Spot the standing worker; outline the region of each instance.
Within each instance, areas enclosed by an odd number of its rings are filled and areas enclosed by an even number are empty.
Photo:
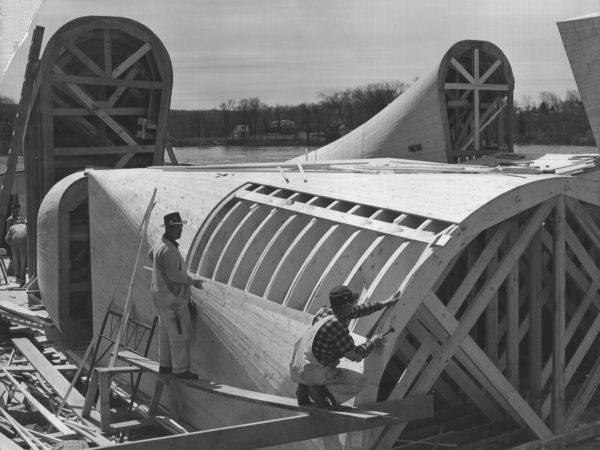
[[[313,320],[312,325],[296,343],[290,367],[291,379],[299,384],[296,393],[299,406],[311,406],[311,397],[319,407],[334,406],[350,399],[362,390],[365,380],[361,373],[348,369],[337,367],[342,356],[352,361],[360,361],[367,357],[375,347],[381,345],[384,339],[383,335],[376,335],[361,345],[356,345],[349,332],[348,325],[350,320],[371,314],[397,302],[397,297],[386,301],[356,305],[358,295],[346,286],[338,286],[329,291],[330,306],[325,306],[318,311]]]
[[[159,374],[173,374],[176,378],[189,379],[197,379],[198,375],[190,371],[190,343],[192,327],[188,303],[191,296],[191,285],[201,290],[203,281],[188,274],[183,258],[178,249],[177,241],[181,236],[184,222],[177,211],[164,216],[164,222],[165,232],[161,239],[148,254],[153,263],[151,290],[159,315]]]
[[[12,225],[9,229],[5,237],[6,242],[11,246],[12,252],[12,258],[14,262],[14,273],[16,277],[16,282],[20,284],[20,286],[24,285],[26,281],[27,257],[27,226],[24,220],[19,217]]]
[[[6,223],[6,229],[7,233],[8,231],[11,227],[13,225],[17,222],[23,221],[22,217],[21,216],[21,208],[20,204],[16,203],[18,204],[13,205],[11,213],[11,215],[7,218]]]

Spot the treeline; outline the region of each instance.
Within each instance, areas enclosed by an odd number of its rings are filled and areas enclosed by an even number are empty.
[[[562,99],[553,92],[544,91],[539,94],[539,103],[535,102],[530,96],[524,96],[520,102],[515,102],[513,113],[513,120],[514,142],[518,144],[563,145],[591,146],[596,144],[578,91],[571,90],[566,93],[565,99]]]
[[[246,125],[249,129],[248,135],[242,138],[249,143],[256,140],[275,139],[281,134],[303,136],[307,144],[317,144],[314,139],[329,141],[334,140],[346,132],[359,126],[380,111],[409,87],[401,82],[380,82],[341,91],[321,93],[318,102],[295,105],[282,105],[270,106],[262,103],[258,97],[242,99],[238,101],[230,99],[220,104],[217,109],[202,111],[194,111],[172,110],[169,119],[169,132],[174,144],[191,143],[199,139],[214,139],[237,140],[241,139],[236,133],[236,125]],[[283,121],[293,124],[293,131],[288,124],[284,131],[280,125]]]
[[[200,111],[171,110],[169,120],[170,141],[174,145],[225,144],[242,140],[246,144],[265,145],[283,143],[289,145],[321,145],[336,139],[367,121],[405,91],[408,85],[398,82],[381,82],[345,90],[319,94],[319,102],[294,105],[267,106],[256,97],[237,100],[229,99],[219,105],[217,109]],[[515,102],[513,112],[513,137],[516,144],[596,145],[578,91],[568,91],[564,99],[552,92],[545,91],[540,93],[537,101],[528,95]],[[15,102],[8,98],[0,96],[0,155],[7,155],[17,109]],[[244,124],[244,133],[236,135],[236,129]]]

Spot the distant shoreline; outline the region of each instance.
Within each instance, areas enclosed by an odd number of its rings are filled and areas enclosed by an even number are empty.
[[[172,147],[210,147],[214,146],[263,147],[304,147],[319,147],[328,143],[325,139],[321,139],[317,142],[314,138],[309,141],[304,137],[281,135],[275,137],[271,136],[252,136],[246,139],[210,138],[193,138],[173,139],[171,143]]]

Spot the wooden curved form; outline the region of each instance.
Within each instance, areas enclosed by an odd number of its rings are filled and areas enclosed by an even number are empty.
[[[500,49],[490,42],[467,40],[454,44],[430,73],[421,78],[373,118],[341,138],[304,156],[294,159],[300,161],[333,160],[388,157],[443,162],[458,162],[498,151],[513,151],[511,126],[514,80],[510,63]]]
[[[90,282],[88,192],[87,179],[81,171],[62,179],[48,192],[40,209],[37,224],[38,233],[37,238],[38,243],[37,254],[39,288],[44,294],[44,304],[58,329],[75,342],[91,338],[92,330],[91,291]]]
[[[27,131],[24,151],[26,174],[29,184],[27,196],[27,217],[36,217],[43,197],[55,183],[71,173],[90,167],[144,167],[163,163],[167,131],[167,122],[173,79],[171,62],[165,47],[155,34],[142,24],[127,18],[90,16],[76,19],[62,26],[49,40],[44,50],[36,75],[30,108],[32,112]],[[28,231],[32,237],[36,234],[34,227]],[[31,259],[35,264],[35,252],[30,252]],[[35,250],[35,239],[29,247]]]
[[[558,22],[557,24],[583,104],[596,142],[600,142],[600,95],[597,89],[597,75],[600,68],[599,46],[598,37],[600,30],[600,14],[591,14],[586,16]]]
[[[194,328],[192,367],[207,379],[269,393],[293,395],[288,369],[293,344],[310,322],[313,313],[326,303],[330,287],[344,283],[363,293],[360,302],[381,301],[399,292],[401,300],[390,310],[353,321],[351,331],[362,337],[394,327],[396,332],[388,336],[386,345],[365,360],[363,369],[369,381],[356,404],[433,392],[438,410],[472,404],[488,422],[513,420],[544,439],[574,427],[600,383],[598,351],[600,327],[600,231],[596,217],[600,215],[599,184],[581,179],[551,175],[508,175],[500,173],[393,173],[403,162],[388,160],[386,173],[379,163],[371,173],[365,164],[348,164],[346,173],[307,165],[302,176],[289,172],[286,183],[275,166],[267,165],[243,171],[224,172],[209,168],[90,171],[88,175],[92,303],[95,327],[112,299],[122,308],[134,259],[127,256],[136,244],[136,231],[155,186],[158,203],[151,217],[148,246],[161,237],[163,214],[177,209],[188,221],[179,244],[192,270],[207,279],[203,290],[193,289],[193,298],[201,311]],[[182,413],[193,425],[221,426],[282,416],[280,411],[232,400],[218,402],[193,391],[186,393]],[[54,243],[63,238],[55,225],[39,243],[45,266],[39,277],[43,296],[54,295],[52,280],[60,266]],[[156,314],[149,291],[150,272],[139,266],[132,296],[134,319],[149,323]],[[362,448],[390,448],[404,425],[362,434]],[[44,221],[55,220],[57,198],[70,196],[70,188],[65,185],[43,201]],[[63,297],[56,297],[59,303],[49,308],[52,316],[62,317]],[[314,443],[302,442],[291,448],[316,448]],[[157,358],[157,349],[153,346],[149,356]],[[387,196],[379,195],[384,185]]]

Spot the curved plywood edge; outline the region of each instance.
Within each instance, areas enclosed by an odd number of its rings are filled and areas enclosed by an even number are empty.
[[[71,206],[81,200],[82,192],[87,196],[87,180],[83,172],[78,172],[65,178],[55,185],[47,194],[40,208],[37,220],[37,269],[40,291],[44,293],[44,304],[58,328],[64,332],[68,323],[68,304],[65,300],[64,283],[64,275],[68,276],[69,264],[68,255],[64,255],[63,243],[69,239],[64,235],[61,220],[61,213],[68,211]]]
[[[486,41],[465,40],[454,44],[432,71],[419,79],[397,98],[370,120],[334,142],[293,160],[297,162],[340,159],[390,157],[442,162],[455,162],[483,155],[493,150],[512,151],[512,140],[510,130],[510,111],[512,107],[512,93],[514,89],[514,79],[510,65],[504,53],[495,45]]]
[[[354,321],[353,332],[363,336],[395,326],[396,331],[387,337],[388,344],[371,355],[363,366],[369,382],[355,403],[371,401],[388,388],[392,398],[427,392],[434,386],[442,401],[454,404],[473,402],[491,421],[507,415],[529,426],[535,434],[546,437],[549,428],[505,376],[506,360],[515,365],[515,354],[504,355],[506,335],[526,334],[529,318],[505,317],[506,308],[486,308],[492,297],[500,298],[515,290],[515,271],[537,268],[546,276],[548,260],[558,248],[553,233],[561,202],[570,213],[564,238],[581,263],[569,262],[569,291],[590,290],[587,274],[600,275],[592,257],[586,257],[584,246],[589,242],[600,247],[600,232],[587,210],[600,207],[600,187],[596,182],[561,176],[448,173],[345,173],[307,170],[303,178],[288,172],[288,183],[275,171],[170,170],[156,168],[88,172],[94,313],[96,327],[110,301],[122,309],[133,267],[131,252],[137,242],[136,232],[154,188],[158,188],[157,200],[143,248],[147,249],[163,234],[162,216],[176,210],[187,220],[179,246],[193,271],[206,278],[204,290],[193,289],[193,298],[201,310],[194,332],[193,368],[205,378],[245,388],[291,396],[295,388],[287,376],[292,345],[310,321],[317,308],[327,303],[327,293],[333,285],[347,283],[357,290],[364,290],[363,301],[379,301],[400,292],[400,301],[391,310]],[[149,323],[156,314],[149,293],[150,276],[146,257],[135,271],[133,318]],[[480,314],[494,331],[497,341],[475,341],[481,333],[468,333]],[[404,364],[406,373],[397,387],[387,388],[383,383],[393,371],[388,364]],[[389,230],[393,225],[408,227],[433,239],[411,239]],[[201,398],[191,394],[187,414],[200,423],[203,416],[192,407]],[[567,379],[585,357],[579,351],[566,372]],[[520,291],[525,302],[536,288],[530,280]],[[536,254],[530,241],[539,234],[543,254]],[[554,282],[547,279],[539,288],[544,299]],[[236,412],[236,418],[253,413],[250,407]],[[545,369],[540,380],[557,379]],[[227,417],[210,417],[227,425]],[[572,328],[568,339],[580,339]],[[203,263],[203,252],[214,254]],[[501,349],[482,350],[495,344]],[[569,317],[583,317],[583,310]],[[316,260],[322,252],[327,261]],[[156,346],[149,355],[156,359]],[[541,405],[551,401],[542,397]]]
[[[596,142],[600,142],[600,97],[597,87],[599,82],[598,75],[600,68],[600,16],[598,13],[559,22],[557,24],[583,104]]]

